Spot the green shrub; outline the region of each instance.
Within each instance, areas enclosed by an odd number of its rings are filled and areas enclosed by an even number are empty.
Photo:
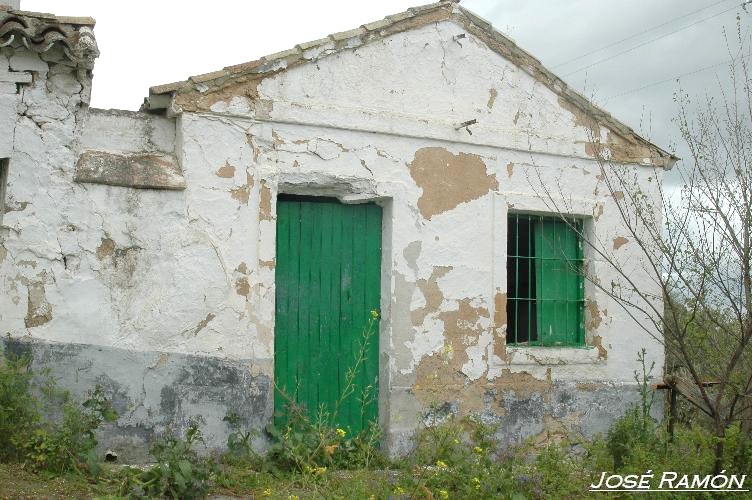
[[[33,376],[30,366],[31,360],[29,356],[14,357],[0,357],[0,462],[19,461],[23,460],[25,453],[24,444],[29,435],[33,433],[39,422],[40,418],[38,401],[31,395],[31,384]]]
[[[88,397],[82,405],[74,401],[68,392],[58,390],[47,372],[34,374],[31,368],[31,358],[27,356],[6,356],[0,360],[0,442],[0,461],[18,461],[27,463],[33,469],[57,473],[72,472],[86,472],[92,475],[99,474],[100,466],[94,451],[97,444],[95,430],[105,421],[114,421],[117,417],[100,387],[96,387],[88,393]],[[34,394],[33,385],[36,374],[44,381],[44,388],[40,392],[44,398],[41,402]],[[42,406],[58,417],[44,418],[41,411]]]
[[[316,418],[312,420],[303,407],[288,402],[287,414],[288,418],[287,425],[281,428],[271,425],[267,427],[267,432],[271,438],[272,443],[267,453],[267,466],[274,470],[322,473],[329,467],[335,467],[343,469],[371,468],[383,465],[387,462],[379,449],[381,430],[377,423],[372,423],[359,433],[351,437],[344,429],[332,427],[331,423],[333,419],[322,408],[318,413]]]
[[[223,419],[227,424],[230,429],[227,441],[227,451],[222,458],[226,463],[236,465],[248,465],[259,464],[262,459],[254,450],[252,444],[253,438],[259,434],[254,430],[244,430],[241,426],[241,418],[234,412],[229,412]]]
[[[639,408],[635,406],[628,409],[625,415],[616,420],[608,431],[606,441],[608,450],[612,457],[615,469],[620,470],[627,464],[634,460],[637,453],[650,451],[657,443],[653,424],[644,418]]]
[[[468,417],[459,420],[450,415],[444,422],[427,426],[416,437],[414,450],[402,463],[403,468],[409,473],[395,489],[394,494],[412,497],[451,498],[520,498],[513,467],[511,460],[502,460],[498,455],[499,442],[493,437],[496,431],[495,427],[484,424],[479,419]]]
[[[646,349],[643,348],[637,355],[637,360],[641,367],[641,373],[634,371],[634,378],[638,385],[640,396],[640,404],[630,407],[625,414],[614,422],[608,432],[606,440],[608,449],[612,456],[615,468],[619,470],[630,460],[630,456],[636,453],[638,449],[642,452],[648,452],[652,455],[652,448],[657,445],[656,432],[657,426],[651,415],[651,411],[654,400],[654,392],[650,387],[654,363],[647,369],[646,364]]]
[[[183,439],[172,434],[168,433],[153,445],[150,450],[157,463],[145,470],[131,468],[125,469],[120,489],[120,495],[138,498],[154,497],[180,499],[204,498],[209,488],[211,479],[217,472],[217,465],[212,459],[199,457],[193,447],[194,443],[203,442],[202,435],[195,422],[191,422]]]
[[[95,431],[103,421],[115,421],[117,415],[111,408],[109,402],[105,397],[101,387],[97,387],[90,391],[87,400],[81,405],[73,402],[67,392],[61,393],[63,415],[61,423],[44,422],[36,427],[34,431],[23,443],[26,461],[35,469],[59,473],[72,471],[87,472],[92,475],[98,474],[101,469],[95,450],[97,443]]]

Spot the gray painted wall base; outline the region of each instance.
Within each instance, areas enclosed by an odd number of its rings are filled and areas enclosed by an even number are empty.
[[[183,434],[192,419],[200,422],[206,445],[205,451],[225,449],[229,429],[223,419],[230,412],[237,412],[246,427],[262,430],[271,420],[273,412],[272,381],[265,373],[271,373],[271,360],[267,367],[248,361],[231,361],[212,357],[154,352],[140,352],[89,345],[3,339],[0,344],[7,354],[31,354],[35,371],[48,368],[60,386],[82,400],[86,398],[86,393],[97,385],[102,387],[119,415],[117,422],[103,425],[99,434],[99,452],[103,458],[105,450],[115,450],[121,463],[143,463],[151,460],[147,450],[153,440],[167,430]],[[500,393],[490,389],[484,396],[486,409],[479,414],[482,421],[498,426],[498,437],[504,445],[513,446],[532,436],[542,440],[564,434],[587,437],[606,432],[615,419],[622,415],[630,405],[640,403],[637,385],[605,383],[584,391],[573,383],[556,382],[545,392],[517,393],[511,390]],[[383,444],[392,457],[410,452],[416,428],[410,424],[401,429],[396,426],[387,430]],[[457,413],[459,406],[456,402],[446,402],[421,415],[423,423],[442,422],[451,414]],[[652,411],[657,419],[662,415],[663,400],[658,393]],[[260,436],[253,445],[262,453],[268,443]],[[503,416],[491,408],[505,408]]]
[[[481,421],[497,428],[496,437],[504,448],[522,444],[531,437],[536,443],[553,442],[566,436],[575,440],[591,438],[598,434],[605,434],[616,419],[622,416],[630,406],[640,404],[639,387],[635,384],[602,383],[583,391],[575,382],[554,382],[547,391],[518,392],[513,390],[499,391],[495,389],[486,390],[484,397],[485,409],[477,414]],[[413,446],[414,428],[409,424],[391,429],[386,435],[385,443],[391,457],[407,454]],[[438,404],[421,415],[423,425],[446,422],[452,415],[457,416],[460,405],[456,400]],[[657,420],[661,420],[664,410],[663,394],[657,392],[651,414]]]
[[[246,426],[261,429],[270,421],[272,414],[272,383],[267,375],[253,375],[260,372],[259,367],[248,361],[230,361],[217,358],[157,352],[138,352],[90,345],[49,343],[3,339],[0,343],[8,354],[28,354],[32,355],[34,371],[48,367],[60,388],[68,390],[80,400],[84,400],[88,391],[99,385],[105,390],[119,416],[115,423],[102,425],[99,435],[99,450],[104,458],[104,450],[109,449],[118,453],[118,462],[141,463],[151,461],[147,450],[154,438],[167,431],[183,433],[192,419],[200,422],[208,450],[225,448],[229,429],[222,419],[231,411],[236,412]],[[261,450],[264,446],[263,440],[255,443]]]

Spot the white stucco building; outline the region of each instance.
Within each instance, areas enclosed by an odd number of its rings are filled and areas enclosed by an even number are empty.
[[[633,379],[636,352],[644,346],[660,374],[664,348],[576,270],[582,269],[605,284],[620,278],[586,247],[582,234],[611,243],[618,258],[635,262],[633,279],[655,288],[640,265],[641,250],[630,241],[594,156],[606,151],[612,161],[633,169],[649,195],[676,159],[587,101],[484,20],[450,1],[410,10],[276,54],[180,82],[152,87],[140,113],[88,108],[96,50],[92,19],[58,17],[0,7],[0,324],[6,351],[30,351],[37,366],[49,366],[64,385],[79,393],[102,384],[121,417],[103,430],[102,445],[117,451],[124,460],[140,460],[154,434],[198,418],[211,447],[224,447],[227,431],[223,416],[235,410],[248,425],[261,428],[273,420],[275,380],[305,404],[327,403],[340,389],[359,335],[374,309],[380,313],[357,390],[370,390],[374,401],[342,418],[355,429],[371,418],[382,426],[389,452],[401,453],[426,414],[477,414],[497,425],[505,442],[568,432],[588,434],[604,430],[637,397]],[[567,225],[555,212],[540,183],[566,207]]]

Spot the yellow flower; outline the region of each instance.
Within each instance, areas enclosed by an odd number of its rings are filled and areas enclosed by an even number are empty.
[[[341,438],[343,438],[346,436],[346,432],[344,429],[338,428],[336,430],[337,435]]]
[[[317,467],[313,470],[316,475],[320,475],[325,473],[327,471],[327,467]]]
[[[272,492],[273,491],[269,488],[263,489],[262,496],[266,497],[271,496]]]
[[[445,469],[447,468],[447,464],[444,462],[440,460],[439,459],[436,463],[436,466],[440,469]]]
[[[477,446],[475,446],[473,450],[475,454],[476,453],[479,454],[483,453],[483,449],[481,447]]]
[[[449,498],[449,496],[448,491],[444,490],[439,490],[438,493],[438,497],[443,500],[445,500]]]
[[[473,477],[471,481],[472,484],[475,489],[479,489],[481,484],[480,479],[477,477]]]
[[[371,310],[370,314],[372,319],[376,320],[377,319],[381,316],[380,315],[379,311],[375,310]]]
[[[399,495],[400,495],[405,493],[404,489],[399,486],[398,486],[393,490],[394,494]]]

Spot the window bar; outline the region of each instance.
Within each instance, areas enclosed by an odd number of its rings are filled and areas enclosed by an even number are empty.
[[[0,158],[0,224],[2,223],[3,215],[5,211],[6,185],[8,181],[8,171],[9,159]]]
[[[564,235],[566,239],[566,243],[567,253],[564,262],[564,264],[570,275],[574,269],[570,264],[570,259],[574,256],[574,252],[569,253],[572,248],[572,232],[575,225],[570,226],[571,222],[568,218],[566,224],[564,227],[565,231]],[[571,326],[574,316],[568,311],[572,301],[570,286],[569,286],[572,282],[572,278],[570,277],[567,283],[567,287],[564,293],[564,313],[567,320],[567,324]],[[576,340],[577,338],[577,328],[573,324],[572,330],[567,332],[567,337]]]
[[[527,340],[528,344],[533,344],[532,317],[532,305],[534,297],[533,294],[534,285],[532,280],[533,274],[532,266],[534,265],[534,259],[535,253],[533,233],[533,222],[531,216],[527,216],[528,246],[528,256],[532,258],[527,258],[527,280],[528,284],[527,297]]]
[[[562,257],[557,255],[561,250],[560,230],[562,225],[562,221],[553,221],[553,237],[552,246],[550,249],[552,254],[560,259]],[[560,323],[558,320],[558,316],[560,301],[560,296],[559,294],[560,290],[556,290],[553,302],[553,322],[552,324],[554,328],[559,328]],[[552,261],[552,266],[557,266],[558,268],[556,261]],[[561,287],[561,282],[557,284]]]
[[[580,289],[582,267],[581,266],[581,260],[579,259],[580,251],[579,243],[581,235],[580,219],[573,220],[575,230],[575,234],[573,235],[574,241],[575,268],[576,286],[574,297],[575,338],[575,340],[578,345],[581,343],[580,324],[580,315],[579,311],[580,307],[579,297]]]
[[[582,278],[578,280],[578,305],[577,309],[578,317],[578,342],[583,345],[585,340],[584,329],[584,266],[583,237],[579,236],[577,240],[578,271]],[[584,227],[584,223],[579,220],[577,226],[579,235],[583,235]]]
[[[518,337],[519,327],[519,323],[518,319],[519,313],[519,298],[520,294],[519,281],[519,228],[519,214],[515,214],[515,289],[514,312],[515,316],[514,339],[516,345],[519,341]]]

